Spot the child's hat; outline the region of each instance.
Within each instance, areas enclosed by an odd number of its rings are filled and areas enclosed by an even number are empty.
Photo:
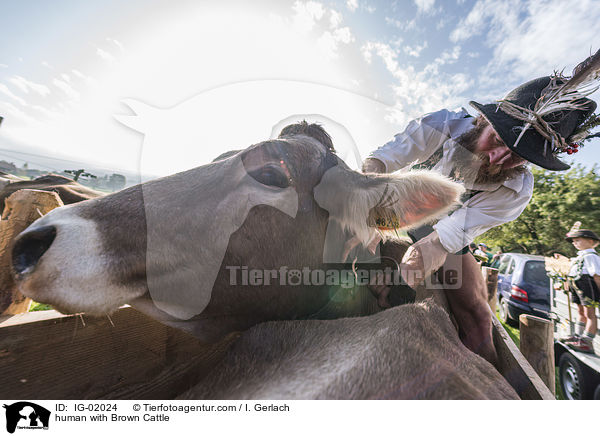
[[[592,239],[600,242],[600,238],[592,230],[584,229],[580,229],[581,225],[581,221],[576,221],[570,230],[566,235],[565,239],[571,243],[573,238],[579,238],[577,237]]]

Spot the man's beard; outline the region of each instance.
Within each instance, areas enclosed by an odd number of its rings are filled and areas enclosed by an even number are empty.
[[[487,125],[485,122],[477,122],[473,128],[466,132],[456,139],[456,146],[453,154],[454,170],[454,178],[468,182],[478,184],[490,184],[501,183],[513,177],[526,171],[525,163],[512,168],[503,169],[501,165],[491,164],[487,153],[475,151],[479,137]]]

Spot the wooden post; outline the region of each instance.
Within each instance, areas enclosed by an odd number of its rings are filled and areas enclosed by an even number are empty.
[[[31,300],[25,297],[17,291],[11,271],[11,254],[13,242],[17,235],[24,230],[37,219],[51,210],[63,204],[57,193],[27,189],[14,192],[5,200],[5,206],[0,223],[0,315],[11,315],[28,311]]]
[[[486,287],[488,303],[494,314],[496,313],[497,290],[498,276],[498,269],[489,267],[482,267],[482,273]]]
[[[520,350],[553,394],[555,394],[555,376],[554,353],[553,326],[552,321],[529,315],[523,314],[519,316],[520,326]]]

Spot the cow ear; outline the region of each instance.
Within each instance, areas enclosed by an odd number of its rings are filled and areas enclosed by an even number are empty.
[[[425,171],[415,171],[381,178],[381,185],[375,190],[379,196],[377,203],[369,211],[367,222],[370,227],[376,227],[383,231],[391,231],[401,229],[405,230],[417,227],[433,220],[445,214],[457,205],[464,190],[463,186],[451,181],[435,172]]]
[[[374,174],[364,175],[336,165],[324,174],[319,185],[314,188],[315,199],[320,206],[329,212],[330,217],[341,223],[342,227],[356,235],[364,244],[371,238],[376,228],[385,231],[410,229],[432,221],[445,214],[457,205],[464,190],[462,186],[437,173],[428,171],[416,171],[397,174],[381,175]]]

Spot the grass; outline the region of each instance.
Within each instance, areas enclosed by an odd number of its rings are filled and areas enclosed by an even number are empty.
[[[500,320],[498,312],[496,312],[496,316],[511,338],[520,350],[520,332],[517,327],[513,327],[505,323]],[[555,398],[558,400],[565,400],[565,398],[560,387],[558,371],[558,367],[555,367],[555,381],[556,389]]]

